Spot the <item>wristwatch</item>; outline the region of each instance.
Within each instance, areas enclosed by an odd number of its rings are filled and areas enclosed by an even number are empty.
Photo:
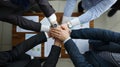
[[[52,27],[55,28],[59,25],[57,24],[53,24]]]
[[[72,24],[69,22],[67,22],[67,24],[68,28],[72,28]]]
[[[58,26],[58,22],[56,21],[52,22],[51,23],[51,27],[56,28]]]

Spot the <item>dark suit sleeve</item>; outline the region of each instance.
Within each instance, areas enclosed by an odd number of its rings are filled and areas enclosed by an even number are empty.
[[[75,66],[76,67],[94,67],[86,61],[84,56],[79,52],[79,50],[71,38],[70,40],[69,40],[64,44],[65,46],[65,48],[70,56],[70,57],[72,61]]]
[[[33,36],[30,38],[24,41],[19,44],[14,48],[10,51],[2,52],[0,52],[0,65],[7,64],[5,63],[14,62],[12,61],[16,60],[16,58],[17,58],[22,54],[23,54],[27,51],[31,49],[37,45],[46,41],[47,41],[47,39],[44,32],[42,32],[38,34],[34,36]]]
[[[60,47],[53,45],[50,52],[49,57],[48,55],[47,59],[44,64],[43,67],[56,67],[56,65],[58,61],[61,49]]]
[[[55,11],[51,5],[49,4],[48,0],[36,0],[36,1],[38,4],[41,10],[42,10],[46,17],[48,17],[52,15],[54,12],[55,14]]]
[[[116,43],[120,42],[120,33],[115,32],[108,30],[99,29],[95,28],[84,28],[86,29],[73,30],[71,33],[71,37],[77,39],[89,39],[96,40],[100,40],[108,42],[116,42]]]
[[[91,49],[97,51],[107,51],[116,53],[120,53],[120,43],[108,42],[106,42],[98,40],[89,40],[89,44],[91,45]]]
[[[31,20],[29,20],[25,18],[21,17],[23,16],[15,15],[11,15],[1,18],[1,20],[7,22],[11,24],[17,25],[24,29],[30,30],[38,32],[40,32],[41,28],[41,23],[35,22]]]

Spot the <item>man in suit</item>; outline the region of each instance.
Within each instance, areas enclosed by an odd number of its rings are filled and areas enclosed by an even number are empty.
[[[46,36],[44,32],[42,32],[38,34],[34,36],[33,36],[30,38],[24,41],[19,44],[13,49],[8,51],[0,52],[0,67],[2,66],[3,67],[41,67],[41,63],[40,60],[23,59],[21,60],[19,59],[25,52],[29,50],[35,46],[39,44],[47,41],[47,40]],[[61,43],[57,42],[60,40],[55,40],[55,44],[54,42],[55,45],[53,45],[50,53],[48,57],[42,67],[55,67],[59,57],[61,49],[60,46]]]
[[[59,39],[60,40],[64,43],[65,48],[70,56],[70,57],[72,61],[75,66],[76,67],[120,67],[120,43],[119,45],[120,39],[120,33],[115,32],[107,30],[100,29],[94,28],[87,28],[83,29],[73,30],[70,32],[69,33],[69,28],[66,26],[64,25],[60,28],[52,29],[51,31],[51,35],[55,38]],[[83,55],[80,53],[78,48],[75,44],[73,40],[70,38],[79,39],[90,39],[89,42],[90,45],[92,49],[91,49],[88,51]]]
[[[28,20],[22,17],[23,13],[29,10],[30,6],[31,6],[36,3],[37,3],[40,8],[43,12],[44,14],[48,19],[53,26],[56,26],[57,25],[57,21],[56,18],[57,20],[55,13],[55,11],[49,3],[48,0],[0,0],[0,20],[3,21],[16,25],[17,25],[25,29],[32,30],[37,32],[44,31],[49,31],[49,28],[51,27],[47,26],[41,25],[41,23],[35,23],[34,21]]]

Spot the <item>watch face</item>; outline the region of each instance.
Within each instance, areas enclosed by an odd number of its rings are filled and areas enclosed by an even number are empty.
[[[69,24],[69,28],[73,27],[71,26],[73,25]]]
[[[56,24],[53,24],[52,27],[55,28],[59,25]]]

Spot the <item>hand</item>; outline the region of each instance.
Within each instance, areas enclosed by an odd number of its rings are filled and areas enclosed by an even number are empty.
[[[70,38],[70,33],[68,31],[65,27],[60,27],[56,28],[52,28],[50,31],[51,36],[58,39],[62,41],[66,40],[69,36]]]
[[[61,47],[62,43],[59,39],[55,39],[54,45]]]
[[[49,33],[48,31],[47,34],[49,37],[52,37],[50,32],[52,31],[50,30],[55,28],[54,27],[50,27]],[[61,26],[59,26],[55,27],[56,28],[59,28]]]
[[[62,29],[68,31],[68,32],[72,31],[68,28],[68,24],[66,23],[64,24],[62,24],[61,27]]]

